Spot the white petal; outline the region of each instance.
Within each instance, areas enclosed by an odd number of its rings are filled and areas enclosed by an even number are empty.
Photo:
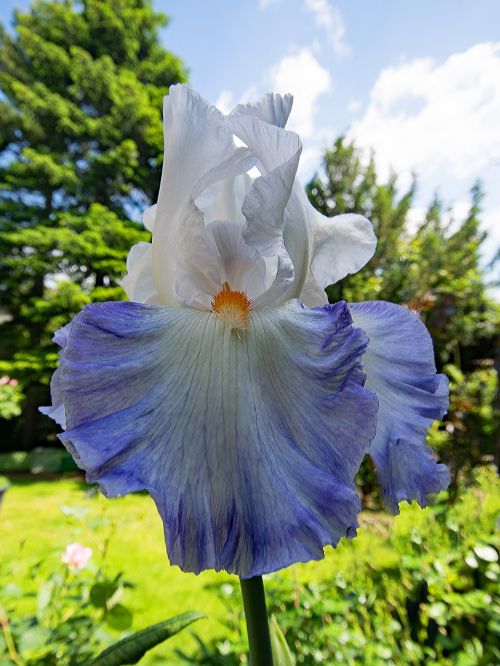
[[[290,114],[293,102],[293,96],[289,94],[283,96],[275,93],[268,93],[255,103],[241,104],[236,106],[229,116],[249,115],[253,115],[267,123],[284,128]]]
[[[293,262],[295,274],[293,281],[283,296],[283,300],[299,297],[303,300],[304,286],[309,275],[313,244],[310,223],[310,205],[301,182],[296,178],[289,201],[285,210],[284,239],[285,246]],[[325,303],[325,298],[319,303],[315,301],[314,305]]]
[[[288,161],[292,155],[301,150],[301,144],[299,136],[295,133],[267,123],[250,114],[251,115],[243,115],[227,116],[226,121],[227,126],[258,156],[259,160],[265,171],[270,171]]]
[[[146,209],[143,214],[142,219],[144,225],[146,229],[153,233],[156,213],[157,208],[157,204],[154,204]]]
[[[274,282],[265,294],[261,294],[255,302],[257,307],[267,304],[286,301],[291,296],[289,288],[294,279],[294,265],[291,260],[283,238],[285,219],[285,213],[295,181],[295,177],[301,150],[301,143],[298,135],[267,123],[252,115],[239,115],[227,120],[235,133],[258,155],[263,172],[262,176],[256,179],[243,204],[242,211],[247,221],[243,233],[245,241],[267,257],[277,257],[277,272]]]
[[[300,300],[309,307],[317,307],[326,304],[328,299],[324,289],[316,279],[310,270],[308,269],[306,279],[300,293]]]
[[[221,255],[213,236],[213,231],[206,227],[203,213],[196,205],[193,199],[199,196],[202,192],[221,181],[233,178],[246,171],[254,162],[254,154],[246,148],[240,148],[233,151],[231,155],[201,177],[195,185],[182,210],[183,225],[178,229],[174,280],[176,296],[185,304],[194,307],[203,308],[210,307],[211,298],[221,289],[224,282],[229,281],[233,289],[239,288],[227,278],[225,264],[232,259],[236,259],[241,249],[233,243],[224,245],[224,250],[228,252],[233,251],[234,255]],[[237,229],[233,235],[241,236],[243,227],[235,222],[229,224],[236,224]],[[255,261],[259,261],[259,254],[254,251],[252,255]],[[250,250],[243,255],[250,258]],[[244,243],[241,238],[239,244]]]
[[[236,223],[224,221],[218,221],[207,226],[207,233],[211,234],[221,260],[221,265],[223,270],[222,283],[227,281],[233,290],[241,290],[246,292],[249,298],[253,300],[267,288],[266,282],[267,268],[265,259],[260,256],[259,252],[245,242],[242,235],[242,226]]]
[[[309,308],[324,304],[327,300],[324,289],[349,274],[354,273],[361,269],[374,254],[376,246],[376,239],[370,222],[361,215],[340,215],[329,219],[316,211],[309,201],[300,182],[296,181],[285,215],[284,241],[295,268],[295,280],[286,294],[288,298],[298,296]]]
[[[244,242],[242,235],[242,228],[240,224],[227,221],[216,221],[203,228],[198,227],[199,233],[192,236],[186,262],[177,263],[175,277],[175,287],[178,298],[186,305],[200,309],[210,309],[212,297],[220,290],[225,282],[229,283],[231,289],[245,291],[250,299],[255,300],[258,295],[265,291],[268,286],[268,266],[266,260],[253,248]],[[201,215],[200,211],[193,210],[193,215]]]
[[[284,214],[284,228],[281,235],[287,252],[280,262],[287,271],[286,257],[290,257],[294,270],[293,280],[287,274],[285,290],[281,289],[279,297],[280,303],[301,295],[309,273],[313,247],[313,232],[311,224],[313,210],[300,183],[296,178]],[[228,119],[234,132],[258,155],[264,173],[271,171],[288,160],[296,148],[296,141],[300,146],[300,139],[295,134],[269,124],[255,117],[240,115]]]
[[[253,180],[247,172],[243,174],[215,183],[205,190],[196,200],[196,205],[204,212],[205,220],[207,224],[216,220],[229,220],[243,226],[245,219],[241,211],[241,206],[244,199],[251,187]]]
[[[311,266],[312,273],[323,288],[335,283],[349,274],[355,273],[363,267],[372,257],[376,248],[376,238],[369,220],[362,215],[352,214],[346,214],[328,218],[314,210],[310,210],[313,241],[313,254]]]
[[[221,289],[221,262],[211,237],[206,231],[203,213],[196,206],[190,197],[183,210],[183,225],[178,234],[177,243],[176,259],[174,273],[174,292],[177,299],[185,305],[201,309],[210,309],[211,298]]]
[[[246,195],[251,187],[252,181],[247,172],[255,166],[257,159],[254,153],[248,149],[239,147],[226,160],[212,169],[201,178],[196,185],[191,195],[195,201],[196,206],[203,211],[206,225],[215,220],[227,220],[243,223],[244,218],[241,212],[241,206]]]
[[[127,273],[121,283],[129,299],[136,302],[155,304],[159,303],[159,296],[154,283],[153,276],[152,253],[152,247],[150,243],[140,242],[132,247],[127,258]]]
[[[174,261],[176,249],[175,238],[182,221],[184,208],[196,184],[202,176],[225,160],[234,150],[234,144],[231,132],[224,121],[224,116],[213,106],[209,104],[185,85],[171,86],[169,95],[165,97],[164,110],[165,143],[164,160],[155,223],[153,242],[153,269],[155,284],[163,303],[168,304],[176,304],[176,299],[173,290]]]

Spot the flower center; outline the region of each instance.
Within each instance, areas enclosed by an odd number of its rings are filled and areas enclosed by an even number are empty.
[[[252,302],[244,291],[233,291],[227,282],[224,282],[222,289],[214,296],[211,302],[211,310],[216,317],[224,321],[225,325],[230,329],[236,329],[245,330],[249,328],[250,310],[252,306]]]

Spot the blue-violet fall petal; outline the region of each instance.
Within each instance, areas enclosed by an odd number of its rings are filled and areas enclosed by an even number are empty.
[[[60,369],[57,368],[51,378],[50,389],[52,404],[48,406],[39,407],[39,411],[43,414],[51,418],[64,429],[66,428],[66,421],[63,400],[60,383]],[[57,330],[52,338],[54,342],[64,349],[66,345],[71,326],[71,322]]]
[[[68,430],[59,436],[92,482],[97,481],[109,497],[146,488],[156,502],[163,521],[169,561],[190,572],[220,568],[247,578],[264,574],[296,562],[323,558],[323,546],[355,533],[360,505],[353,480],[375,431],[377,400],[364,386],[361,358],[368,341],[366,335],[354,326],[346,303],[307,310],[296,300],[278,307],[252,311],[249,329],[237,334],[208,312],[124,302],[89,304],[73,321],[69,337],[60,359],[60,385],[64,399]]]
[[[376,394],[379,402],[379,410],[376,435],[370,450],[387,503],[396,514],[399,502],[417,500],[422,507],[426,506],[428,496],[446,488],[450,481],[448,469],[434,460],[431,449],[426,446],[426,434],[433,421],[441,419],[448,407],[448,380],[446,376],[436,373],[432,340],[425,326],[420,319],[405,307],[382,301],[349,304],[354,323],[366,332],[370,340],[363,362],[364,369],[367,375],[366,386]]]

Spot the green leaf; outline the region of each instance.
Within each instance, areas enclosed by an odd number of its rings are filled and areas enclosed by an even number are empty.
[[[192,611],[174,617],[146,628],[127,637],[103,651],[100,655],[88,664],[88,666],[121,666],[127,664],[136,664],[144,655],[147,651],[162,642],[173,636],[194,622],[207,616],[196,612]]]
[[[118,589],[118,585],[111,582],[103,582],[101,583],[97,583],[93,585],[90,591],[90,599],[93,605],[97,608],[105,609],[109,607],[109,604]]]
[[[51,601],[55,587],[53,581],[49,580],[41,584],[38,592],[37,599],[37,616],[40,620]]]
[[[121,604],[116,604],[107,614],[105,619],[107,624],[114,629],[121,631],[127,630],[131,626],[133,617],[132,612],[127,608]]]
[[[9,597],[10,598],[20,598],[23,596],[23,592],[21,588],[13,582],[9,583],[3,588],[2,593],[5,598]]]
[[[50,630],[39,625],[36,625],[24,631],[18,642],[19,651],[23,657],[30,658],[41,655],[49,645],[51,634]]]
[[[274,616],[271,616],[270,625],[271,644],[273,656],[274,666],[295,666],[296,663],[295,658],[292,654],[286,642],[286,640]]]

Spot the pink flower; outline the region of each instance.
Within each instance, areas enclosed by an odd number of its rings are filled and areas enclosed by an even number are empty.
[[[6,375],[1,377],[0,378],[0,386],[7,385],[13,386],[14,387],[18,385],[18,381],[16,379],[12,379],[8,376]]]
[[[85,567],[93,552],[91,548],[82,545],[78,543],[67,544],[66,549],[61,558],[61,561],[67,565],[70,570],[79,570]]]

